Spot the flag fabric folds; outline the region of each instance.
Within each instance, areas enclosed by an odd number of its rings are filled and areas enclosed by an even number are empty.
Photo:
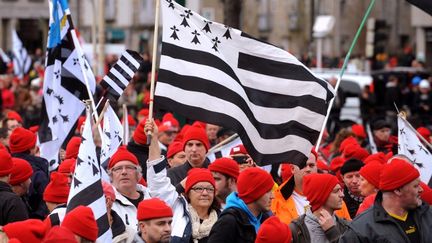
[[[402,117],[398,116],[398,153],[406,156],[412,161],[414,166],[419,170],[420,174],[420,180],[432,187],[432,182],[431,178],[432,174],[432,155],[430,151],[422,144],[415,131],[409,123]]]
[[[108,107],[104,115],[103,122],[103,133],[101,137],[102,142],[100,158],[101,164],[104,169],[107,169],[109,160],[113,154],[117,151],[118,147],[122,144],[123,138],[123,127],[118,117],[110,105]]]
[[[112,233],[109,225],[107,213],[105,197],[103,191],[101,177],[102,170],[96,156],[96,147],[93,140],[93,137],[90,113],[88,109],[82,136],[82,140],[77,159],[68,199],[66,214],[81,204],[91,208],[94,214],[99,229],[97,242],[112,242]]]
[[[239,135],[250,154],[259,165],[290,160],[294,163],[304,163],[317,140],[327,111],[328,104],[334,96],[334,90],[327,82],[318,78],[291,54],[270,44],[260,41],[238,30],[208,20],[170,0],[166,0],[162,2],[163,26],[162,49],[160,66],[155,94],[155,105],[159,108],[177,112],[189,118],[223,126],[235,130]]]
[[[12,30],[13,55],[13,60],[14,74],[21,79],[25,76],[24,75],[28,73],[31,67],[32,62],[31,59],[17,33],[16,30]]]
[[[220,158],[229,156],[231,149],[236,146],[239,145],[243,144],[240,138],[238,137],[237,137],[230,141],[222,146],[221,146],[217,148],[208,152],[207,157],[208,158],[210,162],[212,162],[217,159]]]
[[[47,159],[50,163],[50,170],[54,170],[58,165],[58,153],[60,148],[74,126],[78,118],[84,110],[83,100],[89,99],[89,91],[94,94],[95,88],[95,79],[91,69],[84,57],[74,29],[69,9],[66,0],[54,0],[49,2],[50,6],[50,23],[47,48],[45,75],[43,89],[43,96],[41,120],[40,128],[38,132],[38,137],[40,145],[41,156]],[[85,79],[87,79],[89,88],[87,88]]]
[[[131,50],[125,50],[120,58],[112,68],[110,69],[108,74],[102,79],[101,84],[105,91],[103,95],[105,97],[112,101],[117,101],[129,83],[132,79],[135,73],[139,68],[143,60],[139,53]]]
[[[0,57],[5,64],[9,64],[11,61],[7,54],[4,52],[2,48],[0,48]]]

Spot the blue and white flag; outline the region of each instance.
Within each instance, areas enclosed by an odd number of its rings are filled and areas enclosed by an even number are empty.
[[[93,94],[95,90],[95,79],[90,67],[85,59],[74,29],[69,9],[66,0],[53,0],[49,2],[50,10],[50,22],[47,49],[42,108],[41,121],[38,137],[40,145],[41,156],[48,160],[50,164],[50,170],[55,170],[58,166],[58,158],[59,150],[68,135],[73,131],[72,129],[85,107],[81,100],[89,100],[89,94],[88,89]],[[88,88],[84,76],[85,75],[88,83]]]

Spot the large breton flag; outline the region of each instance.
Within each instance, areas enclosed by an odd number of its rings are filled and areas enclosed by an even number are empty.
[[[78,156],[69,194],[66,213],[81,205],[87,206],[91,208],[94,214],[99,229],[97,242],[112,242],[112,233],[109,225],[106,207],[106,203],[101,181],[102,171],[96,155],[96,147],[93,140],[91,117],[89,110],[87,110],[87,116],[83,131],[81,146],[80,145]]]
[[[419,170],[420,174],[420,179],[426,184],[432,187],[432,179],[431,181],[432,173],[432,155],[430,151],[423,145],[412,126],[405,119],[398,115],[398,153],[406,155],[413,163],[414,166]]]
[[[50,170],[56,169],[58,165],[58,154],[61,146],[72,129],[78,118],[83,111],[85,107],[82,101],[89,98],[85,80],[83,73],[87,78],[90,91],[94,94],[95,86],[95,79],[91,69],[84,57],[81,47],[76,36],[67,2],[66,0],[53,0],[49,2],[50,10],[50,23],[47,48],[45,75],[43,89],[43,96],[41,122],[38,137],[40,145],[41,156],[47,159],[50,163]]]
[[[256,162],[262,165],[289,160],[295,163],[304,163],[317,140],[324,120],[329,102],[334,96],[333,88],[326,82],[315,76],[291,54],[270,44],[259,41],[238,30],[208,20],[170,0],[162,1],[163,11],[163,31],[161,60],[155,94],[155,104],[161,108],[179,113],[189,118],[220,125],[235,130]]]
[[[26,50],[16,31],[17,30],[12,30],[12,34],[13,54],[13,62],[14,72],[15,76],[19,77],[20,79],[24,77],[24,75],[28,73],[31,67],[31,63],[32,63],[31,59]]]
[[[119,98],[132,79],[135,73],[139,68],[143,60],[139,53],[131,50],[125,50],[120,58],[113,67],[109,70],[109,72],[102,80],[100,84],[104,89],[103,96],[111,101],[116,102]]]

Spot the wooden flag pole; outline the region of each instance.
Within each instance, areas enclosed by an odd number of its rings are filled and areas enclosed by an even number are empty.
[[[99,125],[101,122],[107,109],[109,105],[109,100],[107,100],[103,108],[103,109],[100,114],[97,121],[94,126],[97,127],[99,127]]]
[[[351,54],[363,28],[373,7],[375,3],[375,0],[371,0],[371,1],[365,14],[351,44],[350,48],[346,56],[345,56],[343,65],[341,69],[341,71],[334,89],[335,91],[335,97],[330,101],[326,115],[327,114],[324,120],[317,142],[315,146],[315,151],[319,152],[318,151],[324,132],[332,107],[335,98],[341,81],[341,79],[346,69]]]
[[[158,42],[159,19],[160,5],[160,0],[156,0],[155,19],[154,33],[153,40],[152,61],[151,79],[150,90],[149,112],[148,119],[151,120],[153,119],[153,111],[154,93],[155,77],[156,65],[156,61]],[[149,145],[151,140],[152,135],[150,131],[147,134],[147,145]]]
[[[231,142],[238,137],[240,136],[236,133],[234,134],[217,144],[208,150],[207,155],[211,154],[214,151],[227,144]]]

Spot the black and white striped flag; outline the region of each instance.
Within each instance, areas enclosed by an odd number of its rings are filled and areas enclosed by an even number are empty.
[[[74,29],[70,12],[66,0],[52,0],[49,2],[50,10],[50,26],[48,38],[44,84],[43,87],[43,97],[41,113],[41,121],[38,133],[38,140],[40,144],[40,148],[41,156],[49,161],[50,172],[58,167],[58,163],[59,149],[70,133],[74,132],[72,129],[85,107],[81,100],[89,99],[89,94],[88,89],[93,94],[95,90],[96,81],[91,69],[85,58]],[[84,75],[87,79],[89,87],[86,86]]]
[[[112,242],[112,234],[108,220],[105,197],[103,192],[101,176],[102,176],[102,169],[97,159],[96,148],[93,139],[90,110],[87,108],[87,115],[83,131],[81,144],[76,162],[76,166],[71,185],[67,206],[67,213],[80,205],[88,206],[92,209],[99,229],[97,242]]]
[[[12,30],[13,55],[13,62],[14,72],[15,76],[19,77],[20,79],[24,77],[24,75],[28,73],[30,70],[32,62],[31,59],[26,50],[16,31],[17,30]]]
[[[107,98],[112,101],[117,101],[129,83],[132,79],[135,73],[139,68],[143,60],[139,53],[131,50],[125,50],[120,58],[116,63],[109,71],[109,72],[102,80],[100,84],[105,90],[103,96]]]
[[[162,52],[156,92],[155,106],[179,113],[189,118],[203,121],[233,129],[238,133],[251,156],[261,165],[290,160],[294,163],[305,163],[312,147],[317,141],[326,113],[329,102],[334,96],[333,88],[326,82],[315,76],[291,54],[272,45],[257,40],[238,30],[208,20],[170,0],[162,1],[163,25]]]
[[[406,156],[412,161],[414,166],[419,170],[420,174],[420,178],[423,182],[429,186],[432,186],[432,154],[421,142],[412,126],[408,122],[407,120],[398,115],[398,153]]]

